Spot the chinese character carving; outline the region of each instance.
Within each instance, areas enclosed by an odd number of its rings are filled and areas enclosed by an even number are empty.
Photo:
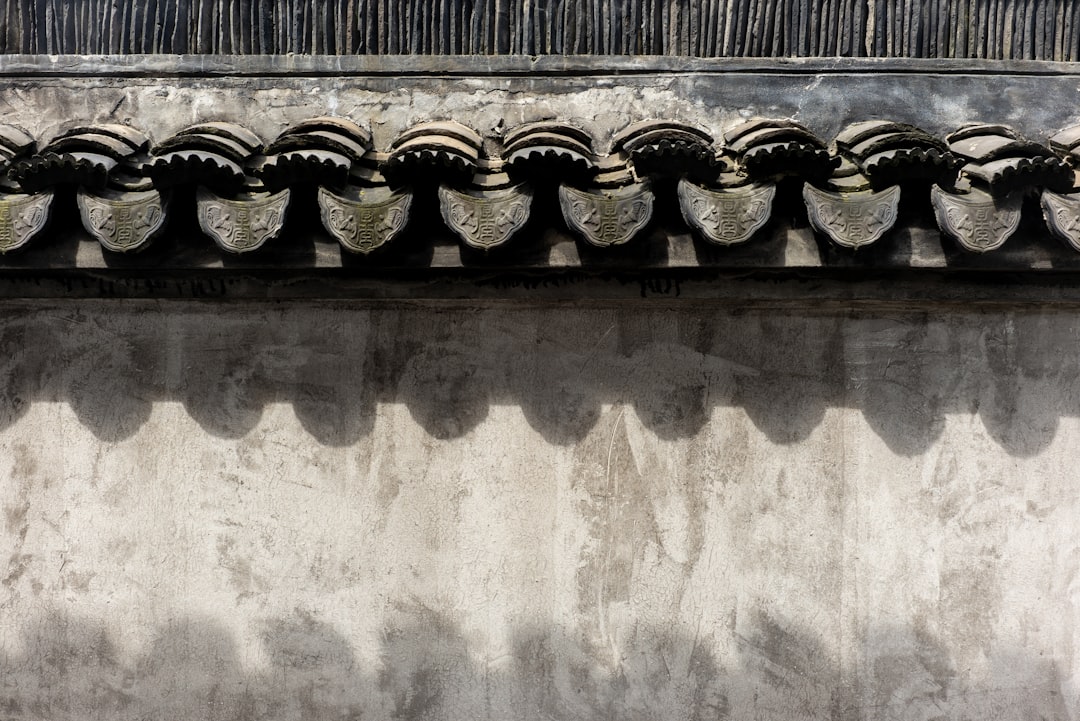
[[[901,191],[898,185],[879,192],[867,191],[844,193],[829,192],[805,183],[803,193],[810,221],[815,230],[825,235],[840,246],[853,249],[869,245],[879,240],[896,222]]]
[[[20,194],[0,195],[0,253],[5,253],[22,247],[43,229],[48,219],[54,194],[51,190],[40,194],[28,195]]]
[[[99,196],[80,188],[77,198],[82,222],[87,231],[92,235],[108,250],[121,253],[139,250],[145,247],[165,226],[167,203],[158,191],[126,192],[107,191]]]
[[[444,222],[470,247],[485,250],[504,244],[528,222],[533,191],[527,186],[522,184],[507,189],[496,191],[477,191],[473,195],[456,191],[444,185],[439,188],[440,207]]]
[[[930,191],[938,224],[942,231],[952,237],[966,250],[982,253],[998,249],[1018,229],[1021,215],[1021,196],[1017,192],[1001,198],[996,198],[981,190],[973,190],[964,194],[948,193],[935,184]]]
[[[701,187],[683,178],[678,184],[678,195],[682,214],[687,223],[696,229],[710,242],[726,246],[745,242],[769,220],[776,191],[774,184],[755,184],[720,190],[712,190]]]
[[[1046,223],[1050,230],[1056,235],[1064,240],[1074,249],[1080,251],[1080,199],[1079,194],[1072,194],[1062,195],[1045,189],[1041,195],[1041,203]]]
[[[625,244],[649,223],[652,217],[654,199],[648,183],[639,183],[615,190],[594,192],[584,191],[564,185],[559,187],[560,203],[564,218],[569,226],[580,234],[590,244],[601,247]]]
[[[324,227],[348,251],[367,254],[383,246],[395,238],[407,224],[413,196],[410,192],[392,192],[385,188],[355,190],[347,197],[336,194],[320,186],[319,195],[320,213]]]
[[[279,234],[284,225],[291,192],[287,189],[275,194],[257,193],[242,194],[235,199],[222,198],[204,188],[200,187],[197,193],[197,205],[200,227],[225,251],[235,253],[253,252]]]

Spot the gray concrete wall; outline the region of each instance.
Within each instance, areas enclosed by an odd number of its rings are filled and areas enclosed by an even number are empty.
[[[238,304],[82,302],[0,304],[0,718],[16,720],[261,719],[631,719],[1078,719],[1080,704],[1080,494],[1075,459],[1080,436],[1080,326],[1075,312],[736,312],[723,308],[364,307],[322,303]]]

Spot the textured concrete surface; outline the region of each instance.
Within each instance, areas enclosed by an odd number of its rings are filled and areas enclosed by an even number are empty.
[[[298,302],[274,305],[83,301],[0,305],[0,718],[16,720],[257,719],[657,719],[1031,719],[1080,719],[1079,527],[1075,449],[1080,441],[1080,326],[1074,313],[818,313],[559,308],[369,308]]]

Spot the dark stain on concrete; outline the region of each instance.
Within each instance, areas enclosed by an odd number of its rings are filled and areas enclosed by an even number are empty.
[[[72,590],[80,594],[86,594],[90,592],[90,585],[97,574],[92,571],[81,571],[72,570],[65,573],[64,587]]]
[[[869,686],[873,707],[882,709],[884,713],[909,714],[914,718],[947,718],[949,694],[957,674],[952,660],[946,649],[927,629],[923,623],[917,622],[909,629],[881,629],[875,644],[880,650],[871,658]]]
[[[12,476],[18,481],[24,483],[32,483],[37,476],[39,465],[37,457],[33,449],[29,447],[26,443],[15,443],[11,449],[14,460],[12,471]]]
[[[693,721],[730,718],[730,706],[725,689],[738,681],[723,670],[701,640],[687,638],[669,629],[660,629],[641,624],[622,640],[618,660],[590,646],[577,632],[556,626],[523,628],[515,634],[513,646],[514,662],[511,678],[521,701],[518,707],[538,712],[526,718],[555,719],[623,719],[640,720],[685,719]]]
[[[996,640],[994,630],[998,623],[999,609],[1003,592],[998,581],[1000,560],[991,548],[974,549],[963,547],[946,558],[940,581],[940,614],[949,620],[950,636],[956,647],[989,653]]]
[[[29,501],[25,501],[16,505],[8,505],[4,507],[5,521],[5,529],[8,534],[16,538],[15,544],[20,546],[24,542],[29,529],[28,514],[30,507]]]
[[[840,662],[834,651],[826,647],[817,629],[804,628],[778,617],[775,613],[764,608],[752,609],[744,625],[744,633],[736,635],[744,667],[763,680],[760,684],[763,703],[795,718],[828,718],[832,721],[844,721],[862,716],[849,713],[845,708],[852,704],[841,679]]]
[[[261,585],[258,578],[254,572],[251,561],[238,550],[235,539],[227,535],[220,535],[217,540],[218,565],[229,574],[229,583],[237,594],[237,598],[241,599],[252,595]]]
[[[15,553],[8,558],[7,569],[2,579],[0,579],[0,585],[10,589],[14,587],[29,568],[33,558],[33,554]]]
[[[294,670],[311,670],[324,668],[350,670],[355,666],[355,659],[351,647],[332,626],[318,619],[308,612],[299,611],[294,618],[272,620],[265,624],[261,637],[274,667],[284,673]]]

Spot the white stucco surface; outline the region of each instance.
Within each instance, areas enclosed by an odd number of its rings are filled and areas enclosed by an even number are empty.
[[[369,307],[322,303],[78,302],[0,304],[0,717],[8,719],[665,719],[1080,719],[1080,485],[1075,460],[1080,438],[1080,323],[1072,313],[804,312],[687,308]]]

